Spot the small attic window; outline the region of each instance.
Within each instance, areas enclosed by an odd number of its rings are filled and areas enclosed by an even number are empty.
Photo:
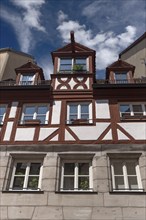
[[[123,83],[126,82],[124,83],[128,82],[127,72],[115,72],[115,79],[117,83]]]
[[[18,84],[23,85],[32,85],[34,83],[34,79],[35,75],[34,73],[27,73],[25,74],[21,74],[20,81],[20,83]]]

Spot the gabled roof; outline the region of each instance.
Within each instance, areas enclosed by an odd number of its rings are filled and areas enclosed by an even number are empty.
[[[31,55],[20,51],[17,51],[11,48],[0,48],[0,53],[5,52],[10,52],[24,56],[28,57],[32,59],[33,59],[35,58]]]
[[[59,53],[57,52],[68,52],[73,50],[73,46],[74,47],[74,51],[84,52],[82,51],[89,52],[94,52],[94,50],[87,47],[83,45],[76,42],[72,42],[74,43],[70,43],[63,47],[58,49],[58,50],[52,52],[54,53],[55,52]]]
[[[74,32],[72,31],[70,32],[71,38],[70,36],[71,40],[71,43],[68,44],[61,48],[57,49],[57,50],[52,52],[52,56],[54,57],[54,54],[58,54],[58,56],[60,52],[60,54],[65,53],[69,53],[84,52],[91,53],[95,53],[95,50],[89,48],[79,43],[75,42],[74,36]]]
[[[120,59],[119,60],[113,63],[106,68],[109,69],[114,69],[123,68],[121,69],[126,68],[133,69],[136,67]]]
[[[15,72],[22,70],[29,70],[29,69],[33,70],[37,70],[42,71],[42,68],[38,66],[34,63],[33,64],[30,60],[29,62],[15,69],[17,71]]]
[[[121,55],[122,55],[129,50],[138,44],[144,39],[146,38],[146,32],[135,41],[124,50],[119,54],[119,57],[121,57]]]

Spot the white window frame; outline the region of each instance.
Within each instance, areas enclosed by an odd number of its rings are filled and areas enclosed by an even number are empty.
[[[93,191],[93,172],[92,161],[86,160],[64,160],[62,161],[61,170],[61,178],[60,191],[75,191],[80,192]],[[65,190],[63,189],[64,181],[64,176],[65,178],[64,171],[64,164],[67,163],[73,163],[75,164],[74,175],[70,175],[70,177],[74,177],[74,189],[72,190],[68,189],[70,190],[65,189]],[[85,177],[88,176],[89,178],[89,189],[85,190],[81,189],[78,189],[78,177],[80,177],[81,176]],[[79,175],[78,172],[78,168],[79,170],[78,165],[80,163],[88,163],[89,165],[89,175]],[[68,174],[67,176],[69,176]]]
[[[7,105],[5,104],[0,104],[0,107],[4,107],[5,109],[5,113],[1,115],[0,115],[2,118],[1,123],[0,121],[0,125],[4,125],[3,124],[5,117],[7,109]]]
[[[14,163],[11,179],[10,184],[9,190],[12,191],[39,191],[41,190],[42,178],[43,168],[42,159],[41,161],[39,160],[16,160]],[[39,163],[41,164],[40,169],[39,175],[34,175],[35,176],[39,176],[38,184],[38,188],[36,189],[27,189],[28,181],[29,176],[33,176],[33,175],[29,175],[30,168],[31,163]],[[13,189],[13,185],[15,176],[21,176],[21,175],[15,175],[16,169],[18,163],[26,163],[27,165],[26,170],[24,175],[22,175],[23,176],[24,176],[23,188],[22,190],[20,189]]]
[[[75,64],[75,60],[78,59],[86,59],[86,70],[82,70],[86,72],[87,71],[89,71],[89,57],[77,57],[73,58],[69,57],[60,57],[62,58],[58,58],[58,66],[57,71],[60,72],[68,72],[73,71],[73,68]],[[71,70],[60,70],[60,67],[61,59],[71,59],[72,61],[72,65]]]
[[[33,85],[34,84],[35,74],[36,73],[24,73],[26,74],[21,74],[20,78],[19,85]],[[26,76],[32,76],[32,80],[30,81],[25,81],[21,80],[24,79],[22,78]],[[24,83],[23,84],[23,82],[24,82]]]
[[[135,113],[137,113],[133,111],[133,105],[141,105],[142,109],[142,112],[140,113],[143,113],[143,116],[146,116],[146,103],[140,103],[136,102],[132,103],[125,102],[123,103],[119,103],[119,107],[120,115],[121,118],[124,118],[124,116],[122,116],[122,113],[125,113],[120,111],[120,106],[123,105],[129,105],[130,110],[129,114],[131,114],[128,116],[136,116]],[[139,117],[138,114],[137,117]]]
[[[135,159],[111,159],[111,169],[112,185],[112,190],[115,191],[143,191],[142,183],[141,178],[139,165],[137,160]],[[137,178],[137,187],[139,188],[135,189],[130,189],[128,181],[128,178],[129,176],[133,176]],[[115,178],[117,176],[122,176],[124,181],[124,189],[116,189],[116,185]],[[121,161],[123,174],[121,175],[115,175],[114,172],[114,163],[119,162]],[[135,169],[136,175],[129,175],[127,172],[127,163],[129,162],[131,162],[135,163]]]
[[[71,106],[76,105],[78,106],[77,115],[77,119],[81,119],[81,105],[85,105],[84,104],[88,105],[89,109],[89,119],[86,119],[89,121],[86,123],[93,123],[92,110],[92,102],[71,102],[67,103],[67,124],[71,124],[70,119],[70,106],[73,105]]]
[[[37,111],[38,107],[45,106],[46,106],[48,110],[47,111],[46,113],[45,124],[48,124],[49,108],[49,104],[43,103],[39,104],[35,104],[31,103],[33,104],[24,104],[23,109],[21,120],[21,124],[24,124],[25,123],[24,119],[25,113],[25,109],[28,107],[32,107],[30,106],[35,107],[35,111],[33,115],[33,119],[31,120],[36,120],[37,118],[37,114],[38,116]]]

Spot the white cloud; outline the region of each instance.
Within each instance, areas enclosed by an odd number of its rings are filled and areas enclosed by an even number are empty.
[[[63,20],[62,21],[57,28],[61,35],[63,42],[68,43],[69,41],[70,35],[70,31],[74,30],[75,34],[75,40],[80,43],[95,50],[96,50],[96,66],[98,70],[102,70],[104,69],[110,64],[115,61],[118,57],[119,52],[124,49],[131,43],[135,40],[136,34],[136,28],[133,26],[129,26],[125,27],[125,30],[120,34],[116,34],[112,31],[105,32],[101,32],[94,35],[90,29],[87,30],[86,26],[84,24],[82,25],[77,21],[67,20],[69,21]],[[65,13],[64,16],[65,18]]]
[[[23,1],[17,0],[11,0],[12,4],[22,9],[22,13],[16,13],[13,11],[7,9],[1,8],[1,12],[0,16],[7,22],[10,24],[11,24],[15,31],[20,47],[22,51],[28,53],[32,49],[35,44],[36,39],[34,38],[33,34],[32,29],[43,32],[45,32],[45,28],[40,24],[40,19],[41,15],[40,8],[45,2],[45,0],[27,0]]]
[[[41,57],[38,61],[38,65],[43,69],[44,75],[46,80],[50,79],[50,76],[53,72],[53,67],[51,57],[45,56],[47,57]]]

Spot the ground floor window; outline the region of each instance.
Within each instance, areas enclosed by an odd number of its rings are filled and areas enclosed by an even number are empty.
[[[41,189],[41,185],[42,167],[42,163],[39,161],[15,161],[13,168],[12,176],[10,186],[10,190],[39,190]]]
[[[63,161],[62,164],[61,181],[61,190],[78,191],[87,191],[92,190],[93,186],[92,179],[92,167],[91,162],[87,161],[75,161],[77,162],[71,161]]]
[[[120,190],[118,191],[123,190],[133,191],[136,190],[142,190],[142,185],[141,180],[139,167],[138,162],[137,160],[125,159],[119,159],[117,160],[112,160],[111,163],[112,184],[113,191]]]

